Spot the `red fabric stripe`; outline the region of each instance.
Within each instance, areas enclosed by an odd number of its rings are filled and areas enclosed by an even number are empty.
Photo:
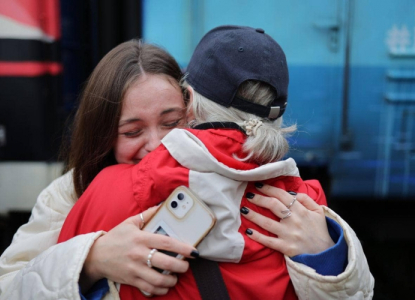
[[[41,76],[46,74],[55,75],[62,73],[63,67],[61,63],[53,62],[6,62],[2,61],[4,62],[0,62],[0,76],[29,77]]]
[[[49,36],[53,37],[55,39],[59,39],[61,35],[60,28],[60,9],[58,0],[0,0],[0,13],[19,22],[30,26],[39,28]]]

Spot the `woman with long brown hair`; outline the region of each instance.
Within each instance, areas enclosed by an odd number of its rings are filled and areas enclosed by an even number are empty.
[[[56,245],[59,232],[68,213],[96,175],[105,167],[119,163],[135,163],[159,145],[161,138],[173,128],[184,126],[186,104],[179,83],[183,74],[172,56],[161,48],[134,39],[116,47],[103,58],[92,73],[84,89],[74,121],[67,159],[67,173],[50,184],[39,196],[28,223],[22,226],[15,235],[12,243],[5,251],[0,260],[0,297],[6,299],[23,299],[31,295],[40,295],[33,290],[39,291],[42,299],[57,299],[78,297],[78,281],[84,291],[94,282],[94,278],[102,276],[152,291],[153,294],[163,294],[178,281],[174,275],[148,276],[147,272],[137,260],[135,253],[142,247],[147,247],[148,241],[137,241],[135,224],[126,222],[107,234],[100,232],[93,233]],[[141,113],[139,117],[131,115],[120,121],[121,114],[129,112],[128,99],[134,99],[142,96],[148,97],[148,101],[164,101],[158,110],[150,114]],[[193,248],[170,238],[153,235],[150,240],[163,245],[165,249],[181,253],[185,256],[197,255]],[[165,256],[172,272],[179,273],[186,271],[188,266],[186,262]]]

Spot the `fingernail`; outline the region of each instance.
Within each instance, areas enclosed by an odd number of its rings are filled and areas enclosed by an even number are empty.
[[[249,209],[245,207],[242,207],[240,210],[241,213],[245,215],[249,213]]]
[[[254,232],[250,229],[247,229],[245,232],[247,233],[245,234],[252,235],[253,233]]]
[[[263,187],[263,183],[259,182],[256,182],[255,185],[257,188],[262,188]]]
[[[162,204],[163,204],[164,201],[161,202],[156,205],[159,206]]]
[[[288,191],[289,194],[294,196],[298,194],[297,193],[292,191]]]
[[[192,250],[192,253],[191,251],[190,256],[195,257],[193,258],[198,258],[199,256],[199,252],[196,250]]]
[[[250,192],[249,192],[247,193],[246,194],[246,198],[251,199],[253,199],[255,195],[256,194],[254,194]]]

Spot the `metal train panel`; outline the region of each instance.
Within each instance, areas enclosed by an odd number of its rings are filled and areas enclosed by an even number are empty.
[[[261,28],[277,40],[286,52],[290,73],[289,104],[284,120],[288,124],[297,123],[300,131],[289,139],[293,150],[288,154],[295,158],[300,166],[328,166],[332,180],[331,196],[362,195],[372,197],[410,197],[415,196],[415,2],[411,0],[368,0],[364,1],[318,0],[308,1],[300,0],[258,1],[238,0],[182,1],[148,1],[143,2],[143,32],[146,40],[163,46],[177,58],[181,66],[185,68],[197,43],[206,32],[216,26],[228,24],[244,25]]]

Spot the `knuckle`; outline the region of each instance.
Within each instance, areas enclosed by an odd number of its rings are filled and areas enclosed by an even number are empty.
[[[162,276],[156,276],[153,281],[154,286],[156,286],[160,287],[165,286],[165,278]]]
[[[296,241],[297,241],[301,240],[302,234],[299,233],[301,232],[295,231],[292,233],[292,239]]]
[[[266,205],[268,201],[267,200],[268,197],[267,197],[263,195],[256,195],[256,197],[254,197],[255,201],[254,203],[258,205],[262,206]]]
[[[270,191],[271,187],[270,185],[264,184],[261,190],[265,193],[268,193]]]
[[[173,275],[169,275],[167,276],[171,277],[171,281],[170,279],[168,286],[167,284],[168,287],[172,287],[176,285],[178,281],[178,280],[177,276]]]
[[[280,206],[282,202],[277,198],[271,197],[269,197],[267,201],[267,208],[270,208],[268,209],[279,207],[279,204]]]
[[[290,256],[295,256],[297,252],[295,251],[297,251],[297,247],[293,244],[292,244],[288,246],[286,252],[287,250],[287,255]]]
[[[129,251],[127,254],[127,256],[130,260],[135,261],[139,261],[141,258],[141,256],[135,251]]]
[[[269,238],[264,238],[262,244],[267,247],[271,249],[279,251],[279,244],[277,238],[271,238],[267,237]]]
[[[306,209],[303,209],[299,210],[296,212],[298,215],[302,220],[308,217],[309,211]]]
[[[144,281],[141,279],[137,279],[130,285],[132,285],[143,291],[150,293],[152,288],[152,286],[148,283]]]
[[[276,239],[268,239],[266,243],[267,244],[267,248],[268,247],[275,250],[277,247],[277,243]]]
[[[151,294],[158,294],[157,289],[155,286],[151,285],[149,285],[148,288],[145,289],[145,291]]]
[[[175,273],[185,273],[188,269],[189,267],[189,263],[186,261],[181,260],[177,263]]]
[[[296,195],[297,200],[302,203],[306,201],[314,201],[311,197],[306,194],[302,193],[300,193]]]
[[[271,229],[273,227],[274,221],[268,218],[267,218],[263,220],[261,225],[262,225],[263,228],[267,230]]]
[[[267,239],[263,235],[256,232],[254,232],[251,236],[252,239],[266,246],[267,242]]]
[[[260,235],[255,232],[251,235],[250,234],[250,238],[255,241],[264,245],[264,241],[261,235]]]
[[[136,268],[132,265],[134,264],[127,264],[125,267],[125,273],[126,275],[130,275],[131,277],[135,277],[136,272]]]
[[[306,194],[304,193],[297,193],[296,198],[297,196],[297,200],[299,198],[303,200],[307,198],[308,198],[310,197]]]
[[[160,288],[158,291],[157,295],[166,295],[168,293],[169,289],[167,288]]]
[[[175,266],[174,262],[169,259],[165,258],[167,259],[163,259],[162,266],[162,267],[164,270],[173,271],[174,269],[174,264]]]
[[[183,267],[182,271],[185,272],[189,269],[189,262],[187,261],[182,261],[183,263]]]
[[[269,185],[266,185],[267,188],[264,190],[267,195],[271,197],[277,197],[281,195],[282,190],[273,186]]]
[[[161,244],[161,248],[165,250],[170,250],[172,248],[173,244],[171,239],[167,237],[161,237],[162,239],[160,240]]]
[[[269,199],[271,198],[261,195],[256,195],[253,200],[252,202],[257,205],[263,207],[267,207],[269,206],[271,201]]]
[[[143,239],[142,234],[134,234],[132,238],[132,242],[136,245],[138,245],[142,243],[143,241]]]
[[[302,232],[302,230],[300,229],[292,229],[289,236],[287,238],[293,243],[297,243],[305,239],[306,238]]]

